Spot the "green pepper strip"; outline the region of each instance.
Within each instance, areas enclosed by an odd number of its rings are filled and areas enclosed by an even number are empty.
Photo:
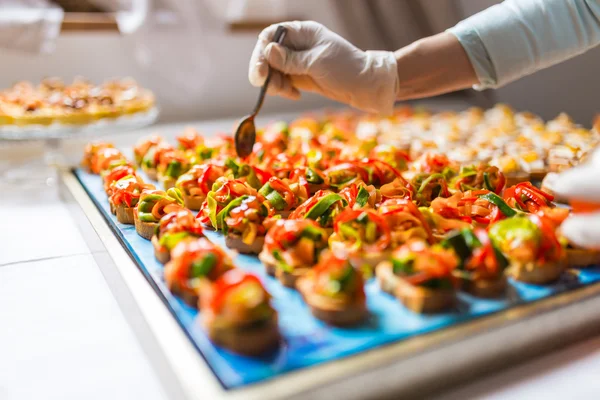
[[[346,205],[347,203],[343,197],[338,194],[334,193],[330,193],[322,198],[306,213],[304,219],[310,219],[315,220],[319,218],[323,214],[334,204],[339,201],[341,201]]]
[[[484,184],[487,190],[494,191],[495,191],[495,189],[491,184],[491,183],[488,172],[484,172],[483,176],[484,180]]]
[[[277,211],[281,211],[285,209],[288,205],[285,201],[281,194],[272,188],[268,182],[259,190],[259,194],[263,195],[269,202]]]
[[[365,206],[367,204],[369,197],[369,192],[363,187],[361,187],[357,195],[356,200],[356,204],[358,204],[361,208]]]
[[[225,235],[227,232],[227,226],[225,223],[225,219],[228,215],[231,210],[236,207],[242,204],[241,203],[250,196],[245,195],[231,201],[225,208],[219,212],[216,218],[218,225]]]
[[[305,175],[307,182],[311,183],[312,184],[320,184],[324,183],[324,181],[319,174],[312,169],[313,168],[308,168]]]
[[[479,197],[484,199],[497,206],[504,215],[508,217],[512,217],[516,215],[517,211],[510,207],[504,200],[494,193],[488,193]]]
[[[429,183],[435,179],[440,178],[445,179],[445,178],[442,174],[438,173],[436,173],[431,175],[422,182],[417,192],[419,194],[426,188]]]
[[[240,165],[232,158],[227,158],[225,162],[225,166],[232,170],[233,174],[237,179],[237,175],[240,168]]]
[[[175,160],[170,162],[166,170],[165,175],[170,177],[172,178],[176,178],[181,175],[182,166],[180,162]]]
[[[217,262],[217,258],[215,254],[209,253],[208,252],[202,260],[193,262],[191,269],[191,273],[192,277],[196,278],[208,275]]]
[[[159,240],[159,245],[166,247],[169,251],[173,249],[179,242],[190,235],[190,233],[183,231],[185,232],[178,232],[174,233],[166,232]]]
[[[322,240],[323,235],[323,231],[313,226],[308,226],[306,227],[305,227],[301,234],[301,237],[305,237],[314,241],[318,241]]]

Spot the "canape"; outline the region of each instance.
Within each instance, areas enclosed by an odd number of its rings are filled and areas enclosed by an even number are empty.
[[[456,232],[442,243],[443,246],[454,250],[460,260],[459,267],[453,271],[454,276],[458,279],[460,288],[465,291],[479,297],[489,298],[498,297],[504,293],[507,285],[504,271],[508,264],[507,260],[503,255],[491,242],[485,230],[481,229],[474,230],[465,229]]]
[[[265,239],[265,235],[270,223],[275,223],[269,218],[273,216],[274,212],[270,205],[257,196],[252,196],[244,195],[233,200],[219,213],[218,217],[222,232],[225,236],[225,242],[228,247],[244,254],[259,254],[262,250]]]
[[[483,189],[478,190],[471,190],[464,192],[457,192],[448,198],[437,198],[432,201],[431,206],[431,210],[436,214],[445,218],[454,219],[473,224],[475,226],[485,226],[502,219],[515,216],[518,212],[507,204],[500,196],[493,192]]]
[[[242,196],[260,196],[255,189],[251,187],[244,181],[236,179],[230,179],[225,177],[221,177],[216,180],[212,186],[211,191],[207,194],[206,199],[202,205],[197,216],[203,224],[213,227],[216,231],[222,229],[222,220],[219,216],[225,207],[233,200]]]
[[[123,164],[125,165],[120,165],[115,167],[108,172],[103,176],[104,185],[104,189],[108,197],[110,197],[112,190],[112,184],[117,181],[127,176],[134,175],[136,174],[135,168],[128,164]]]
[[[315,317],[329,324],[337,326],[349,326],[359,324],[365,320],[369,314],[366,303],[366,297],[364,289],[364,281],[361,272],[355,269],[349,261],[337,257],[331,253],[322,255],[318,264],[306,274],[297,281],[297,288]]]
[[[157,174],[159,182],[161,183],[165,190],[169,189],[175,186],[175,184],[178,178],[189,169],[189,161],[186,157],[185,153],[179,150],[173,150],[169,151],[166,151],[161,155],[159,163],[157,167]]]
[[[139,201],[142,192],[146,190],[151,190],[155,187],[150,184],[145,184],[139,175],[128,175],[112,183],[109,190],[110,194],[109,201],[111,212],[116,215],[118,221],[124,224],[134,224],[135,218],[135,208]]]
[[[391,239],[391,231],[386,219],[380,215],[376,211],[368,210],[345,210],[335,218],[334,232],[329,239],[329,246],[334,254],[339,256],[348,258],[354,266],[360,270],[366,269],[372,271],[376,265],[388,257],[392,242]]]
[[[136,165],[141,166],[143,160],[146,155],[151,148],[156,146],[159,144],[164,142],[164,140],[161,136],[157,135],[152,135],[150,136],[141,138],[136,144],[133,149],[134,154],[134,158]]]
[[[127,160],[120,150],[112,147],[105,147],[98,150],[95,155],[92,159],[92,163],[90,167],[92,173],[96,174],[100,174],[105,170],[109,168],[116,163],[126,163]]]
[[[284,286],[294,288],[298,279],[315,266],[322,251],[327,248],[327,232],[312,220],[278,220],[267,232],[263,249],[259,255],[259,259],[263,262],[268,274],[277,277]]]
[[[164,274],[166,285],[172,293],[180,297],[188,304],[193,307],[199,307],[199,292],[204,289],[210,290],[209,283],[215,281],[222,276],[225,272],[234,268],[233,262],[223,249],[204,238],[189,238],[178,242],[171,252],[171,258],[165,265]]]
[[[106,148],[114,148],[114,145],[112,143],[104,142],[94,142],[87,144],[84,150],[84,154],[82,160],[80,164],[82,168],[89,172],[92,172],[92,166],[97,164],[96,158],[99,151]]]
[[[376,276],[382,290],[395,296],[411,311],[419,313],[434,313],[444,311],[454,306],[456,298],[456,281],[452,273],[459,263],[458,258],[454,252],[439,245],[429,246],[426,242],[417,239],[409,242],[395,250],[391,255],[389,261],[384,261],[376,267]]]
[[[534,284],[543,284],[557,280],[565,269],[568,263],[566,252],[558,240],[555,233],[555,226],[546,219],[537,215],[517,216],[497,222],[489,226],[489,236],[496,247],[502,251],[509,261],[509,266],[506,273],[516,280]]]
[[[233,269],[224,274],[207,290],[200,291],[200,302],[202,310],[202,321],[210,339],[216,344],[236,353],[251,356],[257,356],[277,348],[280,341],[277,313],[270,303],[270,294],[266,291],[258,277],[238,269]]]
[[[224,168],[212,163],[208,163],[200,165],[195,165],[188,171],[179,177],[176,182],[175,187],[181,191],[184,203],[186,207],[192,210],[200,210],[204,202],[214,183],[219,177],[223,176],[225,172]]]
[[[156,232],[151,239],[157,260],[163,264],[169,261],[172,250],[179,242],[204,236],[201,224],[189,210],[185,209],[180,210],[164,215],[160,220]]]
[[[492,166],[484,163],[477,165],[462,166],[459,171],[459,174],[450,181],[449,188],[451,192],[458,191],[464,192],[485,189],[500,195],[505,186],[506,179],[503,173],[496,166]]]
[[[172,188],[166,192],[159,190],[144,190],[141,194],[137,205],[133,214],[136,231],[141,237],[150,240],[154,234],[161,218],[165,215],[171,212],[178,211],[183,205],[181,194],[178,189]]]
[[[144,155],[140,164],[141,168],[151,180],[158,180],[158,169],[157,169],[161,162],[162,156],[166,153],[170,152],[174,150],[172,146],[165,142],[159,142],[159,143],[150,147]]]
[[[411,240],[416,239],[420,239],[425,240],[432,244],[435,240],[432,230],[426,219],[414,203],[410,199],[392,198],[384,201],[378,208],[378,211],[387,222],[391,233],[391,246],[396,247],[406,243]]]

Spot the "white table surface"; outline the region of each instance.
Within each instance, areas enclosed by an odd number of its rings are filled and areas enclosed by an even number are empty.
[[[144,343],[135,332],[144,327],[133,308],[125,310],[115,299],[114,292],[119,289],[109,285],[97,261],[108,256],[102,246],[86,244],[69,207],[54,187],[0,186],[0,315],[0,400],[31,399],[141,399],[150,400],[180,398],[172,379],[151,350],[153,342]],[[554,351],[555,352],[453,390],[440,397],[446,399],[487,398],[494,399],[576,399],[596,399],[600,397],[600,337]],[[0,160],[20,159],[27,153],[35,155],[39,145],[0,147]],[[231,126],[231,121],[222,121],[215,123],[204,123],[200,126],[208,133]],[[143,132],[109,138],[120,144],[129,145]],[[83,141],[65,146],[72,157],[78,157]],[[171,134],[180,130],[181,126],[160,126],[159,131]]]

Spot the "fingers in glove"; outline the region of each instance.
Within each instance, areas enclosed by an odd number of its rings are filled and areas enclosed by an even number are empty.
[[[552,189],[557,194],[569,198],[592,202],[600,202],[600,167],[592,165],[584,165],[562,172],[554,183]]]
[[[598,213],[588,215],[573,215],[563,222],[561,226],[561,233],[573,244],[579,247],[591,249],[600,249],[600,214]]]
[[[271,67],[290,75],[307,75],[310,65],[310,50],[300,51],[296,51],[278,44],[276,43],[269,43],[264,50],[264,57]]]
[[[284,74],[279,71],[274,70],[272,74],[270,82],[267,91],[268,94],[273,95],[277,95],[289,99],[296,100],[300,98],[300,93],[293,85],[291,80],[289,76]]]
[[[287,32],[283,44],[291,49],[304,48],[308,48],[314,40],[315,33],[319,30],[320,25],[313,22],[305,22],[293,21],[272,25],[264,29],[259,35],[249,63],[249,80],[252,85],[256,87],[262,86],[266,78],[268,71],[267,62],[264,55],[265,49],[273,40],[274,35],[279,25],[283,25],[287,28]]]

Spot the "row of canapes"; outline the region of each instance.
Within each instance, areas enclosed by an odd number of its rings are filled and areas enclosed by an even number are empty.
[[[493,192],[485,191],[485,198],[477,198],[470,192],[457,192],[453,197],[433,199],[430,211],[418,209],[412,200],[393,198],[381,202],[381,192],[364,185],[349,185],[338,193],[320,190],[296,207],[287,220],[277,219],[274,206],[280,199],[270,194],[278,188],[279,180],[271,180],[258,191],[242,181],[230,180],[220,187],[227,187],[227,196],[236,193],[237,197],[217,213],[202,215],[204,223],[225,232],[228,246],[248,253],[259,253],[268,273],[275,276],[286,286],[298,289],[316,317],[335,325],[351,325],[363,321],[368,314],[364,289],[364,274],[374,272],[383,290],[394,295],[408,308],[417,312],[438,312],[453,307],[458,289],[483,297],[501,296],[506,285],[506,276],[532,283],[546,283],[557,279],[568,264],[568,259],[555,234],[556,225],[567,215],[557,210],[543,210],[554,218],[548,219],[536,215],[518,216],[493,222],[488,231],[472,229],[469,223],[444,218],[445,213],[456,212],[462,207],[482,207],[476,201],[499,202]],[[243,354],[256,354],[274,346],[278,340],[276,313],[269,304],[269,296],[257,278],[234,268],[226,253],[203,237],[201,225],[191,212],[183,208],[184,199],[177,187],[160,192],[142,180],[120,152],[109,145],[96,144],[88,147],[83,165],[103,176],[112,211],[122,223],[133,223],[141,236],[152,241],[157,259],[165,264],[165,279],[169,288],[191,305],[207,310],[202,316],[212,341]],[[542,196],[529,185],[522,185],[513,200],[526,209],[536,202],[522,199],[524,193]],[[241,339],[248,335],[258,338],[253,344]],[[167,171],[158,164],[157,171]],[[158,142],[146,152],[162,144]],[[282,199],[287,194],[277,192]]]

